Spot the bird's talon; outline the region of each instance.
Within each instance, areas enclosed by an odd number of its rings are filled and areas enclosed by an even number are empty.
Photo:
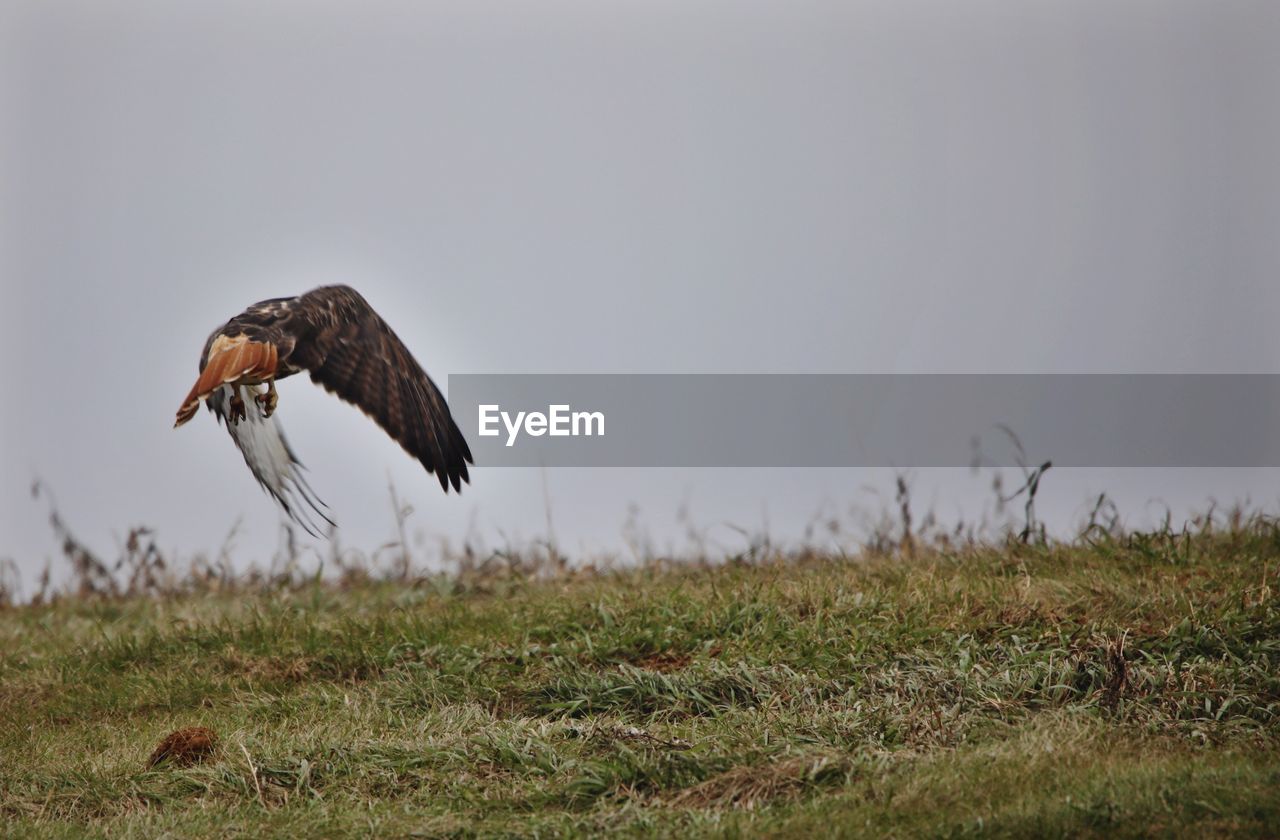
[[[278,402],[278,396],[273,388],[265,393],[256,395],[255,398],[257,402],[262,409],[264,418],[268,418],[272,416]]]

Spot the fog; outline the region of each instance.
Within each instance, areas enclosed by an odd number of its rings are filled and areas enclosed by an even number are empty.
[[[0,557],[11,557],[30,579],[57,550],[31,482],[42,479],[80,539],[106,553],[131,525],[154,526],[162,546],[186,554],[216,550],[237,521],[236,558],[262,562],[276,549],[280,516],[207,413],[176,432],[170,427],[209,331],[251,302],[341,281],[362,291],[440,384],[457,373],[872,372],[1277,372],[1280,296],[1280,7],[1267,2],[793,2],[103,4],[18,1],[0,8],[0,283]],[[373,549],[395,535],[388,484],[415,508],[409,522],[429,556],[438,537],[501,544],[553,533],[569,554],[627,553],[627,520],[641,521],[657,544],[684,544],[683,509],[730,549],[747,529],[795,539],[822,510],[854,518],[891,502],[891,471],[802,469],[474,469],[472,486],[450,497],[361,413],[296,376],[281,384],[279,417],[348,544]],[[1062,470],[1046,477],[1040,505],[1065,529],[1106,489],[1134,521],[1243,498],[1276,508],[1275,470]],[[947,517],[978,515],[990,502],[989,475],[915,469],[917,503]]]

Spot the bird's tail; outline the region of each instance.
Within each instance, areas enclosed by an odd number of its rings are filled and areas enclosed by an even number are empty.
[[[262,407],[253,399],[257,389],[251,386],[227,385],[217,387],[207,400],[216,417],[224,422],[229,433],[258,482],[266,489],[288,516],[312,536],[322,536],[334,527],[334,521],[326,514],[327,506],[316,495],[304,478],[301,463],[286,439],[277,416],[267,417]],[[244,402],[244,416],[238,423],[229,418],[229,404],[234,395]]]
[[[199,403],[225,383],[257,383],[274,377],[278,362],[278,350],[274,344],[267,342],[256,342],[243,339],[235,343],[215,341],[205,366],[177,412],[174,428],[181,426],[192,418],[198,410]]]

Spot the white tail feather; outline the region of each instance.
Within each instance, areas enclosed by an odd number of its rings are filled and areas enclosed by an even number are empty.
[[[208,397],[208,405],[225,425],[255,477],[291,519],[313,536],[320,536],[323,530],[316,517],[332,528],[335,523],[323,512],[326,506],[314,493],[301,475],[302,466],[284,436],[282,427],[275,416],[267,417],[255,398],[258,389],[248,386],[223,385]],[[239,387],[245,406],[245,417],[238,422],[231,422],[229,404],[235,387]]]

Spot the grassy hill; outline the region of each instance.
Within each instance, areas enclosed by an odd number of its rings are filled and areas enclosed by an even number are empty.
[[[413,581],[249,586],[162,597],[77,597],[0,610],[0,831],[24,835],[415,835],[592,835],[607,830],[646,835],[1277,835],[1280,826],[1280,526],[1259,517],[1190,533],[1096,534],[1073,545],[920,548],[854,557],[799,555],[691,566],[656,564],[633,572],[495,571]],[[190,725],[213,729],[218,744],[202,762],[147,761],[166,734]]]

